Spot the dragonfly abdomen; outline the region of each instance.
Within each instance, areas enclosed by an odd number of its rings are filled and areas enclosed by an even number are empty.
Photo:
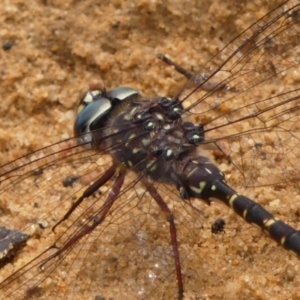
[[[209,204],[212,198],[220,200],[232,209],[247,222],[257,226],[265,232],[275,241],[280,244],[285,248],[294,252],[299,256],[300,254],[300,232],[282,221],[276,218],[259,204],[245,196],[239,194],[233,189],[226,184],[224,174],[211,162],[205,157],[199,157],[196,159],[191,159],[187,165],[185,171],[186,176],[184,180],[189,189],[189,194],[191,197],[200,198]]]

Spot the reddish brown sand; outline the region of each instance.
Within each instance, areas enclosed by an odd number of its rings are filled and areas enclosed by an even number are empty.
[[[187,68],[199,69],[212,55],[217,53],[223,46],[245,28],[270,10],[269,1],[223,1],[219,0],[197,1],[152,1],[142,0],[124,1],[88,0],[82,1],[38,0],[3,0],[0,9],[0,44],[12,45],[10,50],[0,49],[0,93],[1,97],[0,158],[1,165],[20,156],[56,142],[71,137],[76,105],[81,94],[95,80],[102,79],[108,89],[122,85],[131,86],[143,92],[145,96],[162,95],[174,95],[184,81],[182,76],[156,58],[156,54],[163,52]],[[204,219],[197,221],[205,227],[196,232],[199,239],[194,246],[187,243],[193,264],[185,267],[186,299],[300,299],[300,262],[291,254],[278,246],[259,230],[247,224],[221,204],[215,204],[210,207],[202,207]],[[256,199],[282,219],[300,229],[299,208],[299,191],[296,186],[282,187],[276,191],[272,188],[244,189],[241,174],[224,161],[220,168],[226,172],[228,181],[241,193]],[[121,281],[115,281],[104,289],[96,291],[82,281],[78,290],[69,290],[67,286],[61,286],[65,299],[94,299],[96,295],[103,296],[107,299],[132,299],[136,294],[127,294],[127,289]],[[219,217],[223,217],[227,223],[225,233],[215,236],[210,233],[210,225]],[[159,287],[165,299],[175,298],[175,294],[169,294],[170,277]],[[139,279],[126,277],[140,274],[137,270],[126,272],[122,276],[139,290]],[[0,279],[4,278],[22,263],[16,257],[15,266],[8,266],[0,271]],[[24,260],[33,248],[27,245],[19,256]],[[46,290],[40,299],[53,299],[52,291]],[[41,250],[45,247],[43,238],[37,242]],[[12,198],[22,202],[17,190]],[[10,198],[0,199],[0,206]],[[142,269],[146,262],[136,262]],[[154,233],[153,241],[157,244],[157,237]],[[183,235],[180,243],[185,244]],[[186,235],[191,233],[187,227]],[[102,265],[100,258],[96,263]],[[166,239],[161,245],[168,244]],[[5,215],[4,220],[10,220]]]

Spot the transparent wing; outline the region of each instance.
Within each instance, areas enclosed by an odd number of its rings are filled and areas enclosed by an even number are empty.
[[[172,299],[177,292],[173,254],[170,242],[169,227],[164,215],[147,192],[140,179],[142,175],[127,171],[125,180],[112,207],[101,224],[90,233],[73,243],[74,238],[85,228],[91,225],[99,214],[103,213],[107,207],[106,202],[118,179],[118,172],[97,191],[83,201],[69,217],[52,231],[53,226],[59,222],[71,206],[90,185],[106,174],[114,164],[107,148],[105,152],[89,150],[77,145],[76,140],[72,139],[42,149],[4,166],[0,170],[1,205],[3,213],[0,217],[0,222],[27,233],[31,236],[24,251],[20,253],[17,261],[1,269],[0,299],[42,298],[47,299],[86,299],[88,292],[102,297],[121,298],[125,294],[130,298]],[[297,119],[298,115],[298,91],[278,86],[279,81],[298,64],[298,1],[287,1],[284,5],[272,12],[252,26],[226,47],[201,70],[205,82],[216,82],[215,87],[208,91],[201,91],[200,86],[186,88],[180,95],[186,110],[186,116],[205,126],[206,145],[213,144],[224,153],[243,174],[248,185],[261,185],[297,180],[296,165],[293,160],[298,157]],[[201,257],[200,243],[210,245],[211,223],[203,230],[203,220],[206,210],[198,201],[194,206],[180,199],[176,190],[160,182],[152,182],[154,186],[172,210],[176,219],[186,291],[192,290],[191,281],[205,287],[207,269],[217,274],[222,268],[216,263],[214,271],[211,266],[206,269],[207,262]],[[261,83],[270,90],[270,96],[261,100],[260,93]],[[59,248],[69,243],[69,247],[59,255],[53,256]],[[221,286],[222,281],[216,279],[215,286]],[[262,171],[262,165],[266,165],[268,169]]]
[[[243,175],[247,186],[259,186],[297,181],[299,177],[295,162],[300,153],[299,140],[299,107],[300,103],[298,79],[300,59],[300,44],[299,40],[300,30],[300,5],[298,1],[288,1],[253,24],[230,43],[201,69],[200,73],[192,78],[194,85],[189,84],[180,96],[185,107],[195,121],[204,125],[206,143],[214,143],[231,161]],[[261,172],[263,167],[268,168],[265,172]]]
[[[52,299],[60,299],[65,296],[69,299],[84,299],[87,287],[90,294],[112,297],[117,289],[133,298],[156,297],[172,297],[177,294],[177,285],[174,270],[174,264],[168,224],[165,217],[140,181],[141,176],[129,171],[117,199],[103,222],[90,233],[72,244],[58,256],[51,258],[58,248],[68,243],[84,228],[93,223],[96,216],[106,209],[105,201],[117,178],[117,174],[90,197],[86,198],[66,220],[52,231],[53,226],[61,220],[70,207],[92,183],[105,174],[112,165],[112,160],[110,155],[78,146],[74,138],[40,150],[6,165],[1,168],[1,200],[8,214],[0,217],[1,224],[9,222],[10,226],[30,235],[25,252],[21,253],[17,264],[5,266],[2,273],[2,281],[8,275],[10,276],[0,284],[1,299],[23,299],[27,297],[46,297]],[[201,203],[198,210],[180,199],[177,192],[170,187],[157,182],[153,184],[166,202],[171,206],[180,227],[178,236],[188,236],[190,219],[197,228],[202,228],[203,215],[200,211]],[[187,248],[181,251],[183,267],[191,264]],[[192,246],[200,239],[199,233],[188,238]],[[168,282],[168,294],[164,284]],[[139,278],[135,282],[132,278]]]

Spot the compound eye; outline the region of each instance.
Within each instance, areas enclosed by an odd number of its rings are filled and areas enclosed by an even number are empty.
[[[103,91],[97,90],[94,90],[86,92],[86,94],[82,97],[78,106],[77,113],[78,116],[82,110],[87,106],[94,101],[95,101],[101,98],[102,92]]]
[[[104,127],[106,123],[110,116],[111,111],[115,108],[120,104],[126,101],[132,101],[139,98],[140,94],[135,90],[131,88],[127,87],[119,87],[107,92],[99,90],[91,90],[87,92],[81,100],[77,112],[77,117],[74,124],[74,135],[78,138],[78,142],[87,146],[92,142],[93,137],[91,132],[98,129]]]
[[[116,99],[120,101],[125,101],[129,99],[130,98],[134,98],[134,97],[138,98],[140,95],[137,91],[132,88],[128,87],[118,87],[106,93],[106,97],[110,99]]]
[[[91,126],[94,122],[98,122],[102,118],[107,115],[110,110],[112,106],[110,100],[104,97],[102,97],[102,93],[99,91],[89,91],[83,98],[78,108],[78,114],[74,124],[74,135],[77,137],[91,132]]]

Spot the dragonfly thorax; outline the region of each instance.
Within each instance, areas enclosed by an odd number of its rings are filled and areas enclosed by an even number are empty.
[[[195,152],[197,144],[204,140],[204,136],[202,127],[186,121],[180,117],[183,110],[183,108],[179,100],[159,97],[151,100],[132,101],[126,110],[123,111],[115,117],[110,119],[106,134],[109,138],[105,142],[113,149],[111,152],[115,159],[125,164],[128,168],[147,176],[154,180],[177,183],[180,170],[178,170],[178,163],[188,156]]]

